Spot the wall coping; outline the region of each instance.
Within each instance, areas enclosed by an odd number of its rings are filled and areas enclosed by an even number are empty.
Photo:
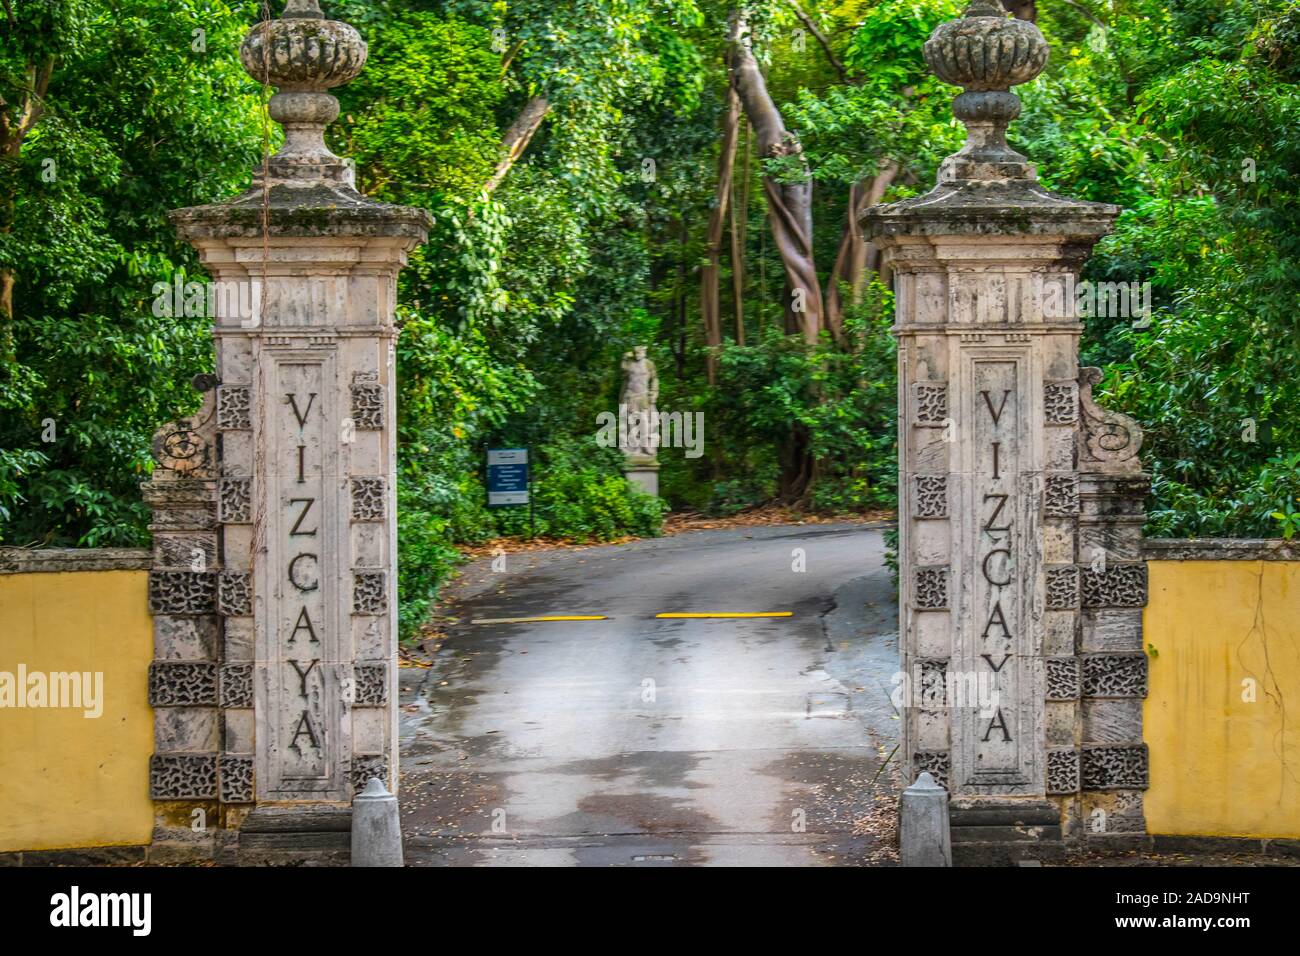
[[[150,570],[154,563],[151,549],[115,548],[47,548],[37,549],[0,547],[0,574],[13,573],[124,570]],[[1168,538],[1148,538],[1143,540],[1144,557],[1151,560],[1188,561],[1241,560],[1300,561],[1300,539]]]
[[[138,570],[150,570],[153,564],[153,552],[149,549],[119,548],[0,548],[0,574],[47,572]]]
[[[1152,538],[1143,540],[1144,557],[1150,560],[1186,561],[1207,561],[1230,560],[1253,561],[1300,561],[1300,538],[1289,540],[1278,538],[1258,539],[1208,538],[1173,539],[1169,538]]]

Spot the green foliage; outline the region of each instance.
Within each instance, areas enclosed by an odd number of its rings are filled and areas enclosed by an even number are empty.
[[[1013,127],[1014,143],[1036,161],[1050,186],[1084,198],[1123,203],[1128,209],[1088,266],[1088,276],[1102,281],[1150,281],[1154,310],[1145,329],[1127,319],[1088,319],[1084,361],[1107,367],[1102,401],[1135,417],[1147,431],[1143,457],[1154,476],[1149,534],[1265,536],[1284,531],[1295,493],[1286,463],[1300,448],[1300,386],[1293,371],[1300,357],[1296,303],[1300,301],[1300,100],[1294,76],[1300,3],[1202,0],[1175,5],[1135,0],[1118,5],[1107,29],[1085,21],[1059,25],[1072,39],[1055,43],[1050,71],[1024,90],[1025,116]]]
[[[670,503],[728,514],[781,496],[790,461],[815,462],[801,506],[836,512],[888,507],[896,498],[894,356],[888,291],[876,281],[846,318],[847,344],[807,346],[782,328],[783,267],[769,237],[761,175],[813,175],[816,258],[825,272],[837,253],[849,187],[893,160],[902,166],[889,198],[928,190],[937,164],[964,136],[949,109],[956,90],[928,76],[920,52],[934,25],[959,13],[960,0],[800,0],[825,32],[846,77],[811,37],[803,49],[791,42],[795,13],[779,0],[752,3],[754,42],[775,100],[804,147],[801,158],[764,159],[744,135],[734,175],[738,260],[724,242],[721,310],[730,340],[718,352],[718,383],[707,382],[698,303],[724,107],[726,5],[708,0],[519,0],[338,0],[328,10],[358,25],[370,44],[367,70],[338,92],[343,112],[328,134],[334,150],[356,159],[360,186],[374,198],[429,208],[436,224],[399,279],[399,575],[401,634],[411,637],[458,559],[456,544],[530,533],[525,509],[487,509],[482,470],[487,447],[525,444],[534,451],[536,534],[593,541],[658,532],[664,504],[634,492],[622,478],[618,453],[594,445],[596,415],[617,406],[619,356],[646,343],[660,368],[662,409],[706,415],[705,456],[694,460],[665,448],[661,484]],[[1149,530],[1158,534],[1293,535],[1300,521],[1300,94],[1300,3],[1291,0],[1117,0],[1039,6],[1039,21],[1054,49],[1045,75],[1018,90],[1025,107],[1010,136],[1052,190],[1126,207],[1114,235],[1099,246],[1086,278],[1153,284],[1151,323],[1088,318],[1083,359],[1107,369],[1099,398],[1143,423],[1154,484]],[[0,18],[0,106],[10,129],[47,64],[52,72],[42,115],[18,151],[0,156],[0,275],[14,276],[14,317],[0,326],[0,541],[123,546],[148,540],[137,485],[148,473],[151,432],[196,404],[188,379],[210,365],[208,318],[151,314],[154,283],[199,278],[198,261],[165,222],[168,209],[230,197],[248,182],[266,135],[258,90],[238,66],[237,47],[261,8],[251,0],[11,0],[15,20]],[[534,96],[550,107],[523,155],[491,195],[483,191],[501,157],[501,134]]]
[[[900,535],[898,525],[893,525],[885,530],[883,534],[883,542],[885,546],[884,555],[884,564],[889,573],[896,595],[899,584],[900,565],[899,558]]]
[[[862,19],[850,36],[842,58],[846,66],[867,85],[884,95],[894,95],[906,88],[914,89],[935,83],[925,63],[923,49],[925,42],[940,23],[960,16],[965,5],[957,0],[882,0],[863,11]]]
[[[891,158],[927,174],[944,155],[955,150],[962,140],[961,127],[951,116],[952,89],[929,74],[921,50],[937,24],[960,14],[961,5],[954,0],[887,0],[865,9],[841,56],[852,81],[823,88],[799,88],[797,101],[783,109],[788,123],[797,129],[816,181],[847,185],[876,174],[883,159]],[[796,176],[796,158],[768,161],[769,169]]]
[[[399,481],[397,500],[397,521],[400,550],[398,567],[399,619],[399,636],[404,640],[413,640],[427,619],[430,607],[439,588],[460,560],[460,555],[452,543],[454,539],[449,519],[430,506],[430,498],[415,491],[404,481]]]
[[[422,12],[406,12],[378,22],[370,32],[367,67],[358,79],[338,91],[342,118],[330,131],[343,153],[356,160],[360,189],[372,196],[413,201],[418,196],[426,206],[437,206],[444,198],[474,196],[495,167],[500,139],[493,116],[505,97],[498,54],[493,51],[491,34],[486,28]]]
[[[1279,522],[1282,536],[1290,540],[1300,528],[1300,510],[1295,506],[1300,505],[1300,452],[1285,459],[1271,459],[1261,476],[1258,486],[1259,491],[1276,502],[1279,510],[1270,512],[1270,516]]]
[[[878,282],[871,284],[864,302],[846,315],[847,348],[837,347],[826,337],[813,346],[773,329],[751,346],[724,345],[719,357],[719,382],[707,412],[708,433],[716,448],[713,466],[720,473],[747,477],[720,481],[714,487],[709,509],[726,513],[769,500],[775,493],[776,457],[791,434],[791,422],[804,431],[817,469],[807,504],[815,510],[843,512],[891,506],[896,494],[897,464],[895,446],[896,396],[895,347],[889,330],[893,296]]]
[[[210,365],[208,319],[152,316],[153,285],[196,269],[196,255],[176,238],[165,218],[166,210],[228,196],[246,182],[261,140],[254,86],[238,64],[237,51],[254,4],[189,1],[118,0],[110,5],[19,1],[0,41],[0,97],[15,110],[37,74],[49,64],[51,76],[42,114],[17,155],[0,158],[0,268],[14,275],[14,322],[0,331],[13,355],[0,367],[0,541],[95,546],[144,544],[147,515],[136,487],[152,468],[148,445],[155,427],[195,407],[189,378]],[[206,52],[193,50],[195,29],[205,30]]]
[[[485,11],[481,6],[450,4],[445,12],[409,11],[370,17],[371,61],[361,78],[342,92],[344,120],[334,130],[338,149],[355,157],[371,195],[431,209],[436,221],[428,243],[414,253],[401,281],[403,331],[398,346],[399,428],[399,592],[402,635],[413,635],[433,593],[456,563],[454,544],[528,531],[516,509],[487,509],[479,470],[487,446],[527,443],[535,452],[537,533],[586,540],[658,532],[662,505],[632,493],[608,452],[578,460],[576,422],[593,421],[592,401],[604,392],[621,340],[620,317],[634,314],[642,292],[633,224],[638,211],[628,198],[617,151],[626,131],[623,109],[656,98],[681,105],[698,97],[699,72],[669,73],[699,63],[698,53],[640,3],[520,4]],[[529,96],[546,95],[552,107],[528,154],[490,198],[481,193],[499,158],[500,129]],[[514,67],[502,72],[503,53]]]
[[[607,541],[627,535],[658,536],[666,504],[661,499],[642,493],[627,482],[621,473],[622,455],[615,449],[598,447],[594,434],[584,437],[567,437],[537,449],[537,474],[534,480],[534,498],[531,521],[528,508],[496,508],[498,528],[506,534],[530,534],[581,541]]]

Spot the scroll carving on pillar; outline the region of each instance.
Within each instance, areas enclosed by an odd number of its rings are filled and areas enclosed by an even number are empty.
[[[245,804],[253,802],[255,798],[254,773],[254,758],[250,755],[222,754],[218,762],[219,798],[223,804]]]
[[[1079,569],[1074,564],[1056,567],[1048,567],[1045,572],[1045,586],[1046,610],[1072,610],[1079,607],[1080,601]]]
[[[918,609],[927,610],[938,610],[947,609],[949,605],[949,567],[917,567],[915,579],[915,604]]]
[[[359,706],[379,706],[388,703],[388,687],[387,666],[383,662],[374,664],[358,664],[355,668],[355,703]]]
[[[222,665],[220,675],[220,703],[223,708],[248,708],[253,706],[253,665],[249,663],[230,663]]]
[[[239,385],[217,386],[217,427],[224,430],[250,429],[252,425],[250,415],[250,387]]]
[[[1072,474],[1048,475],[1045,480],[1044,511],[1048,516],[1069,516],[1077,513],[1078,507],[1077,477]]]
[[[202,402],[198,411],[192,416],[171,422],[156,431],[152,441],[152,452],[160,480],[183,479],[212,479],[217,475],[217,454],[213,421],[216,397],[216,380],[211,376],[197,376],[193,382],[194,388],[202,394]]]
[[[149,702],[152,707],[183,706],[214,706],[217,702],[217,666],[215,662],[203,661],[164,661],[153,661],[149,673]]]
[[[359,615],[382,614],[387,612],[388,608],[386,576],[383,571],[356,571],[354,575],[353,600],[353,613]]]
[[[351,516],[354,521],[374,521],[383,520],[386,516],[387,485],[384,477],[351,478]]]
[[[356,429],[378,429],[384,426],[384,396],[382,388],[377,382],[377,375],[372,372],[359,372],[354,375],[351,387],[351,417]]]
[[[1114,563],[1100,569],[1088,568],[1083,569],[1083,606],[1090,608],[1102,608],[1115,607],[1140,608],[1146,605],[1148,596],[1147,587],[1147,570],[1145,562],[1130,563]]]
[[[224,524],[251,523],[251,478],[223,478],[220,482],[218,519]]]
[[[1144,699],[1147,694],[1147,657],[1142,653],[1115,655],[1087,655],[1082,658],[1082,694],[1091,698],[1125,698]]]
[[[921,382],[913,385],[914,406],[913,423],[919,426],[943,427],[948,420],[947,385]]]
[[[1074,381],[1064,383],[1049,383],[1045,385],[1044,396],[1044,407],[1045,423],[1049,425],[1072,425],[1076,423],[1079,409],[1078,386]]]
[[[1094,366],[1080,369],[1078,394],[1081,412],[1080,470],[1110,473],[1137,473],[1142,470],[1138,455],[1143,439],[1143,432],[1134,420],[1125,415],[1102,408],[1093,400],[1092,388],[1102,380],[1102,371]]]
[[[1080,665],[1077,657],[1045,657],[1046,689],[1046,699],[1067,701],[1077,699],[1080,695]]]
[[[215,611],[215,592],[216,580],[214,574],[208,570],[184,571],[159,569],[155,564],[155,570],[151,572],[149,583],[149,603],[151,614],[207,614]]]
[[[945,518],[949,517],[948,510],[947,489],[948,479],[947,475],[916,475],[914,516],[918,518]]]
[[[217,798],[217,756],[212,753],[191,754],[177,753],[154,754],[150,760],[150,796],[156,800],[191,800],[206,801]]]
[[[249,572],[222,571],[219,576],[218,599],[218,609],[220,614],[226,617],[244,616],[252,613],[252,581]]]

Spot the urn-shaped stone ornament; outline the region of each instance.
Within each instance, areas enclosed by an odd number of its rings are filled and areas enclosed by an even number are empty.
[[[939,25],[924,46],[924,56],[931,69],[940,79],[969,91],[1006,91],[1012,86],[1029,82],[1041,72],[1048,60],[1049,46],[1036,25],[1028,21],[1006,17],[1006,12],[996,0],[976,0],[967,7],[962,19],[945,22]]]
[[[241,63],[251,76],[282,91],[321,91],[343,85],[360,75],[366,61],[367,47],[359,33],[347,23],[325,19],[315,0],[290,0],[281,19],[265,21],[247,34],[240,48]]]
[[[1050,48],[1038,28],[1029,21],[1010,18],[997,0],[972,0],[961,19],[944,22],[938,26],[924,46],[925,60],[938,78],[964,88],[953,104],[953,114],[966,125],[969,139],[961,151],[946,159],[939,170],[939,182],[1030,180],[1036,178],[1032,165],[1005,143],[1007,125],[1020,114],[1020,100],[1008,88],[1034,79],[1046,65]]]
[[[268,101],[268,114],[285,129],[285,145],[268,163],[271,182],[288,183],[334,181],[351,190],[353,183],[353,168],[324,146],[324,129],[339,116],[338,101],[326,91],[349,82],[361,73],[367,58],[367,45],[358,32],[347,23],[325,19],[316,0],[288,0],[282,18],[259,22],[246,36],[240,48],[241,61],[247,73],[260,83],[275,87],[278,92]]]

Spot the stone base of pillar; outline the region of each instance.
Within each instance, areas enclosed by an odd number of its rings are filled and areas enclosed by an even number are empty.
[[[148,850],[148,861],[162,865],[183,865],[210,861],[215,859],[221,832],[219,806],[216,802],[182,801],[154,801],[155,819]]]
[[[1005,799],[984,801],[963,801],[952,806],[949,813],[953,866],[1001,866],[1014,865],[1025,860],[1051,862],[1063,859],[1066,852],[1061,830],[1059,809],[1050,800],[1016,800]]]
[[[350,860],[352,810],[348,807],[334,807],[319,805],[286,806],[262,805],[254,809],[244,821],[238,835],[238,845],[234,853],[237,866],[307,864],[347,866]]]
[[[656,461],[648,463],[629,463],[623,468],[626,479],[648,495],[658,496],[658,474],[660,466]]]
[[[317,804],[285,805],[264,805],[252,808],[228,808],[219,819],[216,805],[193,804],[211,813],[204,828],[196,830],[191,827],[191,805],[179,802],[156,803],[159,814],[146,855],[152,865],[191,865],[210,862],[223,866],[297,865],[348,866],[350,861],[352,808]]]

